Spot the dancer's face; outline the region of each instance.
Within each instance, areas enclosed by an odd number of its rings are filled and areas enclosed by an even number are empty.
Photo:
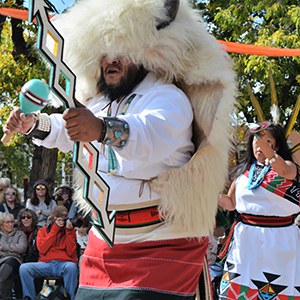
[[[110,87],[116,87],[120,86],[120,84],[123,78],[128,78],[128,75],[131,70],[137,70],[137,67],[132,63],[122,58],[111,59],[107,57],[103,57],[100,63],[100,66],[103,72],[103,76],[106,84]]]
[[[101,75],[99,81],[97,85],[99,90],[102,94],[106,96],[112,101],[117,100],[124,96],[128,95],[134,88],[144,77],[147,73],[142,66],[138,66],[127,60],[122,58],[111,59],[105,56],[100,60]]]

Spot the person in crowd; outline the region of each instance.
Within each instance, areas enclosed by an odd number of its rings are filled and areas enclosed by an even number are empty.
[[[5,189],[11,186],[11,180],[8,178],[2,177],[4,178],[0,178],[0,203],[1,205],[4,200],[4,195]]]
[[[37,180],[33,185],[33,196],[29,199],[27,200],[26,207],[34,211],[36,214],[38,218],[38,226],[41,227],[45,225],[49,224],[48,218],[52,209],[57,205],[55,201],[51,199],[51,198],[48,187],[48,183],[44,180]]]
[[[88,232],[90,228],[90,219],[88,216],[82,219],[82,224],[81,226],[77,228],[76,232],[77,242],[80,247],[80,256],[83,255],[85,249],[87,245],[88,239]]]
[[[229,116],[233,107],[235,90],[234,75],[229,57],[217,42],[207,31],[198,12],[193,10],[188,0],[114,1],[86,0],[79,1],[67,12],[56,17],[53,24],[62,35],[66,49],[64,58],[76,76],[76,99],[87,105],[68,109],[62,114],[23,115],[17,108],[13,111],[3,129],[4,133],[21,132],[29,134],[37,145],[51,148],[56,147],[65,152],[74,150],[74,142],[85,142],[88,149],[84,154],[95,151],[88,171],[96,174],[82,185],[94,205],[93,210],[93,227],[89,232],[88,244],[82,257],[80,268],[80,285],[75,299],[183,299],[187,300],[194,299],[208,243],[207,235],[214,225],[217,196],[225,181],[229,141]],[[109,190],[101,191],[100,178]]]
[[[24,298],[34,300],[36,296],[36,292],[34,282],[35,278],[54,276],[62,277],[64,281],[64,286],[69,295],[71,300],[75,300],[75,293],[78,282],[78,263],[76,237],[76,233],[70,220],[66,220],[68,212],[64,206],[57,206],[53,208],[49,217],[50,224],[43,227],[38,230],[37,239],[37,246],[39,253],[39,257],[38,262],[31,262],[22,264],[19,271],[23,289]]]
[[[37,237],[37,233],[39,228],[37,224],[38,220],[36,213],[34,211],[27,208],[24,208],[19,212],[18,217],[18,228],[26,234],[27,238],[27,247],[26,251],[23,256],[23,263],[30,262],[38,262],[39,253],[37,247],[36,241]],[[35,278],[35,288],[37,293],[42,289],[43,283],[43,278]],[[22,292],[22,285],[20,289]]]
[[[36,243],[37,233],[39,228],[37,224],[38,224],[38,219],[36,214],[33,210],[26,208],[24,208],[19,212],[18,217],[18,228],[26,234],[27,238],[27,245],[28,243],[27,249],[23,257],[23,262],[34,262],[38,261],[38,257],[39,255]]]
[[[59,205],[64,205],[68,210],[68,218],[72,219],[76,217],[77,217],[78,207],[77,209],[76,203],[72,198],[74,191],[70,186],[61,186],[56,189],[54,194],[56,203]]]
[[[282,128],[279,124],[265,122],[257,124],[257,129],[250,134],[247,145],[246,156],[236,170],[236,175],[227,195],[219,195],[219,205],[229,211],[236,209],[240,215],[232,228],[227,241],[219,254],[219,258],[226,258],[220,290],[220,299],[238,299],[243,290],[243,298],[252,299],[295,299],[299,297],[300,280],[298,273],[300,266],[300,230],[294,223],[295,216],[300,213],[300,199],[299,170],[293,159]]]
[[[19,267],[22,262],[23,255],[26,251],[27,245],[27,241],[25,233],[21,231],[14,227],[15,223],[14,216],[6,211],[0,215],[0,300],[7,300],[12,298],[12,292],[13,286],[17,295],[18,293],[14,284],[15,279],[18,275]]]
[[[4,201],[0,206],[0,212],[5,212],[9,213],[13,215],[16,222],[17,222],[17,218],[19,211],[25,207],[21,204],[21,201],[18,189],[12,186],[7,188],[6,187],[4,194]]]

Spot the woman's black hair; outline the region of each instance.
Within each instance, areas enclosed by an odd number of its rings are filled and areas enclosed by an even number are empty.
[[[270,133],[275,140],[276,145],[275,146],[277,149],[276,153],[281,156],[284,160],[288,160],[294,162],[291,152],[291,151],[287,143],[283,129],[280,124],[270,124],[266,131]],[[252,145],[254,137],[254,134],[250,134],[248,140],[247,145],[246,152],[241,162],[233,171],[232,177],[235,178],[242,174],[247,170],[249,170],[249,169],[252,164],[256,159],[254,155],[253,149]],[[299,179],[297,174],[297,181]]]
[[[30,197],[30,202],[32,205],[37,206],[39,205],[39,198],[37,197],[36,188],[36,186],[33,190],[33,194],[31,198]],[[45,199],[44,203],[48,206],[49,206],[52,199],[51,198],[49,191],[48,186],[42,185],[45,186],[46,190]]]

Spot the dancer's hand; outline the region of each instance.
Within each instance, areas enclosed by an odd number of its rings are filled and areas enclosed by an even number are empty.
[[[69,136],[72,141],[87,142],[95,141],[100,139],[103,126],[102,120],[96,117],[91,111],[86,108],[69,108],[63,113],[63,117],[66,122],[65,127]]]

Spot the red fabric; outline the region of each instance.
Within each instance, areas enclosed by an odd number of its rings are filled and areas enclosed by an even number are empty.
[[[232,225],[230,229],[230,231],[218,255],[218,258],[222,260],[226,255],[227,255],[232,238],[233,237],[234,229],[238,222],[242,221],[246,224],[258,226],[264,226],[279,227],[291,225],[295,222],[294,221],[295,217],[293,216],[280,217],[272,216],[261,216],[257,215],[241,214],[238,218]]]
[[[5,16],[12,17],[18,19],[24,20],[28,20],[28,11],[26,10],[17,9],[13,8],[0,8],[0,14]]]
[[[78,262],[76,248],[77,250],[76,239],[76,234],[75,230],[70,230],[65,228],[61,228],[54,223],[51,226],[50,232],[47,232],[47,226],[42,227],[38,230],[37,239],[37,247],[39,251],[39,261],[44,262],[48,262],[54,260],[66,261]]]
[[[3,16],[11,17],[17,19],[24,20],[28,20],[28,10],[17,9],[13,8],[0,8],[0,15],[5,15]],[[53,17],[51,16],[53,15],[49,15],[49,18]],[[35,22],[36,22],[36,19],[32,20]]]
[[[80,267],[80,286],[83,287],[99,289],[103,288],[108,289],[133,288],[164,292],[176,293],[184,295],[191,295],[195,293],[201,271],[203,267],[203,262],[208,243],[208,238],[203,238],[199,240],[193,239],[182,239],[123,244],[115,244],[112,249],[103,241],[99,239],[90,231],[88,244],[82,259]]]
[[[300,56],[300,49],[294,49],[280,48],[264,46],[244,44],[240,43],[218,40],[218,42],[224,45],[227,52],[231,52],[236,53],[254,55],[266,56],[275,57],[296,56]]]
[[[295,217],[293,216],[280,217],[272,216],[265,216],[241,214],[241,221],[244,223],[252,225],[261,226],[267,226],[278,227],[292,225],[294,222]]]
[[[152,207],[149,207],[141,209],[132,210],[124,211],[118,211],[116,214],[116,227],[125,227],[123,228],[129,227],[144,226],[148,224],[154,224],[158,223],[162,221],[159,214],[157,205]]]
[[[233,236],[234,230],[235,227],[240,220],[240,215],[237,220],[232,224],[228,235],[225,240],[224,244],[222,246],[218,255],[218,258],[222,260],[227,255],[229,248],[229,246]]]

